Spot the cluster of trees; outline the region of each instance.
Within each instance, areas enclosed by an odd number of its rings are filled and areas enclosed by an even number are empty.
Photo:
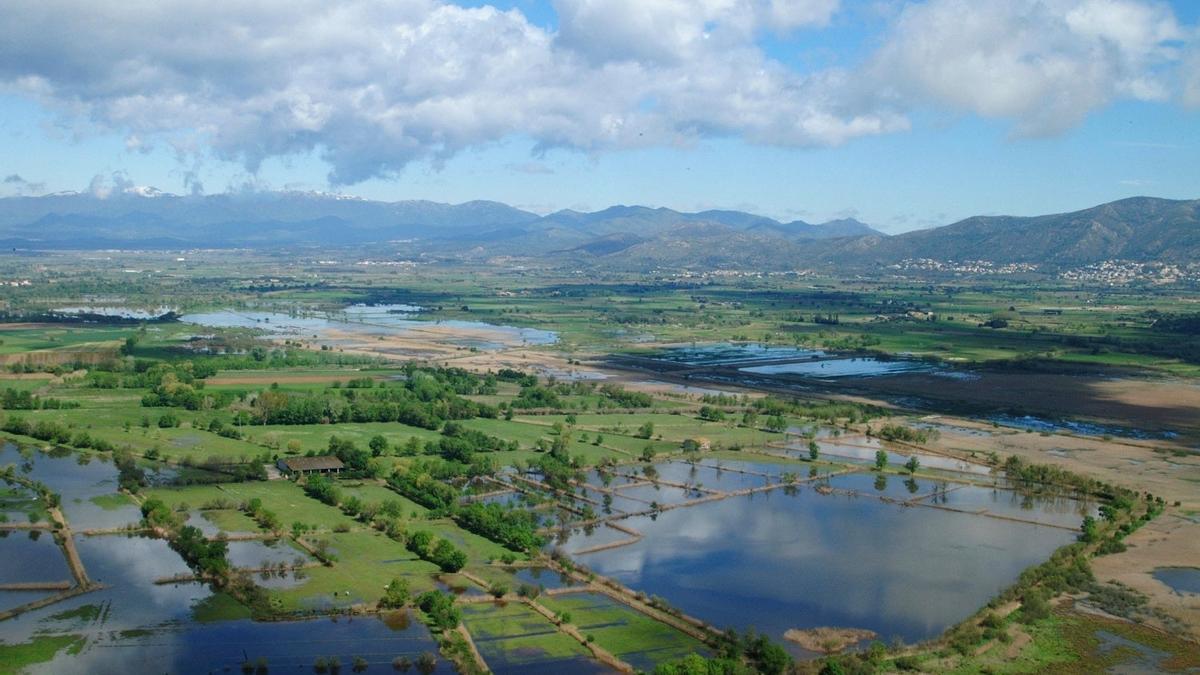
[[[781,416],[786,415],[814,420],[826,420],[833,424],[843,419],[851,423],[870,420],[880,415],[880,410],[876,407],[849,402],[819,401],[801,401],[784,399],[774,396],[767,396],[755,400],[751,405],[760,415]]]
[[[3,431],[17,435],[30,436],[42,441],[56,443],[64,445],[70,444],[72,440],[72,434],[69,428],[52,420],[42,420],[32,423],[20,417],[7,417],[0,427]]]
[[[385,609],[399,609],[407,605],[410,598],[410,590],[408,580],[401,577],[394,577],[389,583],[385,590],[385,595],[378,602],[379,607]]]
[[[467,555],[461,550],[454,546],[452,542],[444,538],[436,540],[435,545],[433,533],[423,530],[419,530],[408,535],[406,545],[409,550],[422,559],[434,563],[444,572],[456,572],[462,569],[467,563]]]
[[[1155,331],[1182,334],[1195,336],[1200,334],[1200,313],[1178,314],[1165,313],[1154,315],[1152,327]]]
[[[388,481],[390,488],[439,514],[449,515],[463,528],[499,543],[515,551],[527,551],[542,546],[543,540],[536,532],[540,522],[535,513],[521,509],[514,509],[496,504],[473,503],[464,506],[459,504],[460,492],[432,472],[436,468],[439,472],[454,471],[453,465],[424,463],[415,465],[405,470],[398,470]],[[547,454],[542,460],[556,461]]]
[[[609,383],[604,385],[599,388],[599,392],[607,399],[621,407],[628,408],[648,408],[653,406],[653,399],[648,393],[631,391],[625,389],[614,384]]]
[[[498,504],[471,503],[456,510],[453,516],[457,523],[468,530],[497,542],[514,551],[527,551],[539,548],[545,541],[537,532],[539,517],[534,511],[506,508]]]
[[[372,471],[369,453],[357,447],[353,441],[335,436],[330,437],[328,444],[328,451],[342,461],[346,471],[353,475],[370,475]]]
[[[260,424],[292,424],[396,422],[427,429],[438,429],[448,420],[460,420],[478,417],[495,418],[497,409],[461,397],[455,390],[453,382],[447,383],[425,370],[419,370],[397,386],[380,386],[369,390],[334,388],[318,393],[285,392],[273,388],[259,393],[253,403],[254,416]]]
[[[341,492],[330,479],[320,475],[311,475],[306,478],[303,488],[307,495],[324,503],[335,507],[341,502]]]
[[[1072,488],[1081,493],[1098,495],[1108,499],[1121,495],[1129,495],[1128,491],[1064,469],[1054,465],[1030,463],[1014,455],[1008,457],[1003,466],[1006,477],[1024,487],[1058,486]]]
[[[518,443],[514,440],[509,441],[474,430],[455,422],[447,422],[442,429],[442,439],[427,442],[425,449],[426,453],[439,455],[449,461],[470,464],[475,452],[515,451],[519,449]]]
[[[461,610],[455,606],[453,597],[449,594],[434,590],[424,593],[417,598],[417,605],[427,617],[430,627],[439,630],[451,630],[458,626],[461,620]]]
[[[44,398],[33,394],[27,390],[18,390],[11,388],[6,388],[0,398],[0,408],[7,410],[38,410],[61,409],[74,409],[80,407],[78,402],[61,400],[56,398]]]
[[[257,522],[258,525],[264,529],[271,532],[277,532],[281,530],[282,526],[282,522],[276,513],[264,507],[260,498],[254,497],[241,506],[241,510]]]
[[[148,484],[145,474],[128,451],[116,451],[113,455],[114,463],[118,471],[118,481],[120,488],[135,494]]]
[[[399,470],[388,479],[389,486],[401,494],[435,512],[446,513],[453,509],[458,502],[459,492],[451,486],[434,477],[428,470],[426,465],[415,465],[406,470]]]
[[[792,658],[784,648],[774,643],[766,635],[756,634],[752,628],[740,635],[736,630],[731,629],[720,635],[714,658],[705,658],[694,654],[678,661],[661,664],[654,671],[655,675],[748,675],[752,673],[775,675],[788,671],[794,663]]]
[[[141,510],[146,523],[151,526],[167,530],[170,546],[176,550],[189,566],[198,573],[218,579],[224,579],[232,570],[227,558],[228,546],[226,541],[219,539],[209,541],[199,529],[193,526],[182,525],[182,520],[161,499],[149,498],[142,503]]]
[[[230,571],[230,564],[227,559],[228,546],[226,541],[220,539],[208,540],[199,528],[184,525],[170,541],[171,547],[178,552],[188,565],[200,573],[217,577],[222,577]]]
[[[561,409],[564,405],[558,394],[553,388],[538,385],[535,379],[534,383],[523,386],[518,395],[510,404],[511,408],[524,409]]]
[[[881,439],[891,441],[898,441],[917,444],[924,444],[934,437],[937,432],[923,429],[915,429],[899,424],[885,424],[873,433]]]

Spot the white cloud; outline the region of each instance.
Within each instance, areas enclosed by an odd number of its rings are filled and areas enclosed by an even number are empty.
[[[0,28],[0,90],[22,93],[64,114],[124,135],[131,150],[168,147],[188,166],[207,154],[242,163],[252,175],[266,158],[315,152],[329,162],[334,185],[394,175],[415,159],[439,163],[464,149],[515,136],[532,138],[538,149],[565,147],[591,152],[651,145],[686,145],[709,136],[737,136],[758,144],[820,146],[909,129],[907,111],[929,103],[1014,120],[1022,133],[1050,133],[1067,128],[1094,109],[1120,97],[1162,98],[1170,91],[1180,29],[1165,6],[1146,0],[939,0],[907,5],[896,15],[879,51],[862,69],[800,73],[768,57],[757,43],[762,35],[825,26],[840,10],[839,0],[555,0],[560,26],[556,33],[531,24],[520,11],[461,7],[438,0],[345,0],[236,0],[78,3],[67,0],[18,0],[7,4]],[[1195,68],[1181,96],[1200,105]]]
[[[1127,0],[932,0],[903,9],[873,62],[873,75],[899,100],[910,106],[933,102],[991,117],[1015,119],[1020,134],[1039,135],[1058,133],[1079,123],[1088,113],[1120,97],[1159,99],[1166,98],[1169,86],[1160,69],[1178,58],[1173,45],[1183,35],[1169,8],[1162,3]]]
[[[1184,104],[1192,108],[1200,108],[1200,38],[1198,38],[1194,47],[1185,60],[1182,69],[1183,76],[1182,93],[1182,99]]]

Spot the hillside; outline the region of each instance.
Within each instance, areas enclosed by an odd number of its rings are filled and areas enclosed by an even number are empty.
[[[794,269],[802,267],[877,268],[910,259],[923,259],[1073,266],[1108,260],[1187,262],[1200,260],[1200,200],[1181,201],[1142,197],[1126,199],[1074,212],[1030,217],[976,216],[942,227],[889,237],[852,218],[816,224],[799,221],[783,222],[742,211],[714,210],[690,213],[663,208],[620,205],[589,213],[565,210],[542,216],[496,202],[476,201],[455,205],[424,201],[380,202],[319,193],[275,192],[183,197],[142,190],[103,198],[79,193],[0,199],[0,245],[10,248],[147,248],[328,246],[402,242],[406,250],[449,258],[486,259],[497,256],[543,258],[548,262],[634,270],[660,267]]]
[[[943,260],[988,260],[995,263],[1029,263],[1059,265],[1079,265],[1114,259],[1140,261],[1189,262],[1200,260],[1200,200],[1177,201],[1137,196],[1074,212],[1031,217],[993,216],[976,216],[942,227],[887,237],[865,237],[834,242],[814,252],[817,260],[840,265],[867,265],[890,264],[906,259],[927,258]]]

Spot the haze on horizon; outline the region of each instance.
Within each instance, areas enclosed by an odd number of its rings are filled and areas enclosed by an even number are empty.
[[[162,2],[128,5],[19,1],[7,3],[0,41],[0,197],[148,185],[179,194],[254,189],[328,190],[380,200],[427,199],[454,203],[488,198],[540,213],[566,208],[593,210],[616,204],[641,204],[690,211],[725,208],[815,222],[851,215],[890,233],[937,225],[971,215],[1060,213],[1137,194],[1194,199],[1200,179],[1200,5],[1179,0],[875,0],[515,0],[497,3],[408,0],[397,2]]]

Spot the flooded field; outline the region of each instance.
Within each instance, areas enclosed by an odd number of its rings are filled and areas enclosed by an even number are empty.
[[[72,635],[73,647],[47,662],[29,667],[31,673],[142,672],[149,663],[157,671],[179,673],[230,672],[248,660],[265,659],[271,669],[310,669],[316,659],[335,657],[348,666],[355,657],[365,658],[377,669],[389,668],[398,656],[416,664],[422,653],[437,654],[439,648],[426,628],[406,613],[373,617],[260,623],[244,618],[246,611],[201,583],[162,583],[167,579],[192,572],[165,540],[116,534],[93,536],[74,534],[74,543],[90,578],[101,588],[4,621],[1,642],[20,643],[48,634]],[[0,466],[15,465],[19,474],[43,482],[62,495],[63,507],[73,527],[105,527],[136,522],[141,514],[131,502],[113,500],[117,473],[112,464],[95,460],[83,463],[78,455],[25,450],[6,443],[0,451]],[[0,583],[59,582],[71,580],[71,571],[49,531],[0,531]],[[238,568],[307,562],[308,556],[289,544],[257,541],[230,541],[228,558]],[[0,609],[8,609],[50,595],[46,591],[0,591]],[[287,578],[259,580],[265,587],[279,587],[293,581]],[[428,672],[453,672],[448,661],[441,659]],[[192,515],[191,522],[217,529],[201,515]]]
[[[644,355],[651,358],[688,365],[729,365],[743,362],[773,359],[790,359],[817,358],[825,355],[824,351],[782,346],[775,346],[758,343],[710,343],[697,345],[671,347]]]
[[[932,364],[920,361],[898,360],[883,360],[867,357],[862,358],[840,358],[788,363],[753,366],[738,369],[744,372],[765,375],[794,375],[818,378],[861,377],[869,377],[907,372],[940,372],[944,370]]]
[[[1150,431],[1120,426],[1095,423],[1066,419],[1057,419],[1028,415],[1009,415],[1003,414],[990,416],[986,420],[1000,426],[1011,427],[1035,432],[1064,433],[1095,436],[1114,436],[1137,439],[1159,439],[1168,440],[1176,438],[1179,434],[1168,431]]]
[[[830,477],[833,494],[822,494],[809,485],[763,492],[620,520],[620,524],[644,535],[637,543],[588,553],[598,545],[621,539],[618,532],[574,533],[562,547],[586,566],[638,590],[660,596],[687,613],[722,627],[757,628],[780,640],[787,629],[838,626],[865,628],[888,640],[897,637],[910,642],[928,639],[969,615],[1017,577],[1025,567],[1045,559],[1055,549],[1074,540],[1075,533],[1059,523],[1076,526],[1086,508],[1070,500],[1025,502],[1008,492],[975,488],[960,497],[962,506],[993,509],[1002,514],[1017,512],[1043,525],[921,507],[908,507],[867,497],[876,493],[902,500],[939,492],[938,482],[888,476],[881,487],[868,473]],[[660,474],[689,479],[691,466],[670,464],[659,467]],[[754,485],[767,479],[743,475],[728,485]],[[709,481],[719,481],[714,469],[699,469]],[[968,488],[945,489],[948,500]],[[746,463],[751,471],[771,466]],[[865,493],[857,497],[842,491]]]
[[[515,345],[547,345],[557,342],[557,333],[538,329],[460,320],[423,320],[414,318],[422,308],[409,305],[351,305],[338,312],[293,314],[269,311],[229,310],[187,314],[180,317],[182,322],[217,328],[249,328],[261,330],[268,336],[293,338],[350,336],[354,337],[410,334],[415,337],[434,328],[449,329],[459,334],[446,339],[447,343],[462,347],[483,350],[493,350]]]
[[[902,466],[915,455],[923,468],[981,475],[992,474],[992,467],[986,465],[929,453],[913,451],[900,452],[886,447],[879,440],[862,437],[851,440],[826,439],[819,441],[820,452],[840,460],[866,465],[873,465],[878,451],[883,450],[887,455],[889,465],[895,467]],[[808,452],[807,442],[802,443],[796,442],[788,445],[788,449],[797,456],[806,456]]]

